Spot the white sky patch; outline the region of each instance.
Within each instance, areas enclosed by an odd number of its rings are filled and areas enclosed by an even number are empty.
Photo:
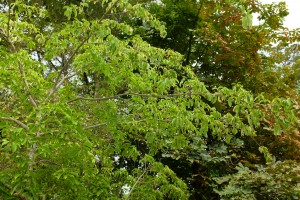
[[[252,14],[253,16],[253,26],[255,26],[263,24],[263,21],[259,21],[258,18],[259,14],[258,13],[254,13]]]
[[[289,15],[285,18],[284,25],[285,26],[290,29],[293,29],[300,28],[300,1],[298,0],[260,0],[260,2],[265,4],[269,4],[273,2],[277,3],[280,2],[286,2],[289,13]],[[254,14],[253,19],[253,25],[257,25],[262,23],[264,22],[259,22],[257,18],[259,16],[256,14]]]

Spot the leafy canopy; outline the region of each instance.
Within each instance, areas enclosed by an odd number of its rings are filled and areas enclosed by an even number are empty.
[[[282,187],[264,192],[271,197],[289,197],[294,198],[299,196],[299,161],[292,156],[287,162],[288,153],[293,152],[267,148],[271,139],[286,147],[279,139],[293,136],[297,127],[297,102],[290,99],[280,98],[269,99],[261,95],[255,95],[245,89],[240,85],[236,85],[230,89],[219,85],[213,89],[214,84],[206,86],[199,78],[193,67],[188,67],[187,57],[171,49],[154,47],[149,44],[158,38],[145,38],[141,31],[144,28],[153,30],[163,38],[168,36],[164,25],[150,12],[152,4],[162,9],[168,8],[168,1],[163,4],[147,2],[143,4],[125,0],[101,1],[89,0],[84,2],[74,1],[60,1],[55,4],[51,1],[0,1],[0,102],[1,106],[0,121],[1,138],[0,187],[0,198],[9,199],[184,199],[204,197],[239,198],[246,194],[253,199],[263,196],[261,191],[275,187],[280,182]],[[217,47],[220,41],[213,42],[208,40],[211,36],[207,35],[205,40],[198,39],[208,45],[212,44],[210,51]],[[208,64],[217,65],[209,53],[205,59]],[[207,0],[207,7],[211,9],[215,2]],[[213,25],[208,25],[209,34],[214,33]],[[142,22],[142,26],[135,24],[135,20]],[[283,154],[282,159],[276,162],[276,158]],[[271,182],[263,186],[265,180]],[[246,16],[250,16],[248,10]]]

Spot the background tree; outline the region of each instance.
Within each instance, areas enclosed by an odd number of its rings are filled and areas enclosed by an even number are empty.
[[[141,25],[144,29],[138,29],[143,38],[151,44],[161,48],[169,48],[179,52],[185,56],[183,65],[190,65],[201,81],[204,81],[209,87],[220,86],[224,86],[231,87],[233,83],[240,83],[249,90],[258,93],[266,91],[266,88],[261,89],[263,84],[268,81],[259,76],[267,70],[274,67],[275,62],[270,57],[266,57],[274,43],[282,43],[281,47],[288,45],[297,39],[298,31],[287,31],[283,26],[283,18],[289,14],[283,2],[276,4],[263,4],[256,0],[234,1],[221,1],[205,0],[201,1],[189,0],[180,1],[176,0],[164,0],[161,4],[153,3],[149,7],[150,12],[155,14],[157,18],[164,22],[168,32],[167,36],[161,40],[158,33],[149,27]],[[251,25],[247,27],[243,26],[243,20],[253,13],[259,14],[259,19],[264,21],[263,24],[256,26]]]

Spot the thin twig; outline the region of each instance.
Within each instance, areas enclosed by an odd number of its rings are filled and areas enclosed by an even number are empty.
[[[87,38],[84,39],[77,47],[73,52],[70,57],[65,64],[62,60],[62,68],[59,73],[57,77],[53,87],[50,93],[49,94],[48,98],[51,98],[55,92],[56,92],[59,87],[63,82],[63,81],[67,79],[64,76],[59,82],[60,77],[63,73],[64,70],[68,69],[68,67],[76,54],[78,53],[80,49],[89,39],[90,38],[89,31],[86,33],[88,34]]]
[[[108,124],[106,123],[101,123],[97,124],[85,127],[84,130],[89,129],[95,128],[100,126],[104,126]]]
[[[126,200],[128,200],[132,192],[135,188],[139,182],[140,180],[144,175],[147,171],[147,169],[145,169],[143,173],[139,176],[137,180],[132,187],[127,196],[125,199]]]
[[[25,84],[26,88],[26,92],[30,92],[28,91],[30,90],[28,82],[26,78],[23,66],[20,60],[18,58],[18,64],[20,73],[22,77],[23,81]],[[0,30],[0,35],[2,35],[6,41],[11,47],[12,48],[12,52],[16,52],[17,49],[16,48],[13,43],[10,39],[8,34],[10,33],[5,34],[3,30],[1,28]],[[31,94],[29,94],[29,100],[31,104],[35,107],[37,107],[37,104],[35,100]]]
[[[73,59],[75,55],[79,52],[80,48],[89,40],[90,36],[90,32],[88,29],[87,34],[88,35],[87,38],[84,39],[77,47],[74,52],[73,52],[65,65],[68,66]]]
[[[10,28],[11,14],[10,15],[11,9],[11,5],[10,2],[8,6],[9,6],[8,10],[8,14],[7,29],[7,38],[11,37],[10,36]]]
[[[25,74],[23,66],[21,62],[19,61],[18,60],[19,70],[22,76],[23,82],[24,82],[26,87],[26,91],[29,92],[30,89],[29,86],[27,79],[25,78]],[[31,94],[29,94],[29,99],[30,103],[35,107],[38,107],[36,102],[34,98],[33,98]]]
[[[12,121],[14,122],[23,128],[27,131],[29,131],[29,127],[25,124],[18,120],[11,117],[1,117],[0,119]]]
[[[109,12],[111,12],[111,10],[115,7],[119,0],[116,0],[111,6],[102,16],[100,19],[100,23],[102,21]]]

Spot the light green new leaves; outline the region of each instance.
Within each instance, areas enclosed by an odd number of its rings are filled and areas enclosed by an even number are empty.
[[[253,20],[253,16],[251,12],[249,11],[251,10],[247,10],[247,12],[244,7],[245,6],[240,6],[242,14],[242,25],[244,29],[248,29],[252,27]]]
[[[260,146],[259,149],[260,152],[263,153],[266,160],[267,165],[268,164],[273,163],[271,162],[276,160],[273,160],[272,156],[266,147],[262,146]]]

